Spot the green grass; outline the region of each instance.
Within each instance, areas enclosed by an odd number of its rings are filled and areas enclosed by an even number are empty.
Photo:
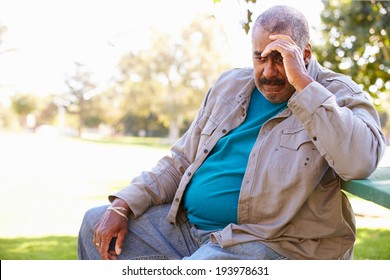
[[[384,229],[377,229],[357,228],[357,239],[354,252],[355,259],[362,260],[390,260],[390,230]]]
[[[26,238],[4,238],[0,239],[0,259],[3,260],[72,260],[77,259],[77,237],[65,236],[47,236],[49,237]]]
[[[73,260],[77,259],[77,237],[63,236],[48,236],[50,237],[32,238],[6,238],[0,239],[0,259],[5,260]],[[357,239],[354,254],[354,260],[390,260],[390,230],[382,229],[375,229],[359,228],[357,232]]]

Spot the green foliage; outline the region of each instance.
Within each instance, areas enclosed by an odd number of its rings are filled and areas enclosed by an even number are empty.
[[[21,116],[25,116],[29,114],[35,110],[37,106],[36,98],[34,96],[27,94],[17,94],[13,96],[11,101],[12,107],[16,114],[20,115]]]
[[[75,114],[78,118],[78,130],[80,136],[83,126],[89,126],[98,124],[101,120],[98,115],[91,115],[91,107],[96,108],[98,106],[91,106],[91,99],[94,95],[94,91],[96,87],[92,80],[92,73],[83,65],[79,63],[75,63],[75,72],[71,75],[66,78],[65,83],[68,88],[68,92],[63,95],[57,100],[58,106],[65,108],[67,112],[71,114]]]
[[[19,119],[19,123],[21,127],[25,128],[28,126],[27,121],[27,115],[31,114],[37,107],[37,98],[34,96],[30,94],[17,94],[11,97],[11,106],[13,111],[18,115]]]
[[[56,105],[53,101],[53,96],[49,96],[44,98],[40,98],[36,115],[37,119],[37,125],[53,125],[57,116],[58,112],[58,109]]]
[[[154,116],[158,116],[154,123],[169,129],[169,138],[178,138],[180,130],[187,121],[193,119],[206,92],[226,65],[223,54],[226,49],[226,37],[214,18],[207,16],[200,16],[193,21],[190,26],[183,28],[181,34],[174,37],[170,34],[160,33],[153,33],[150,47],[124,55],[120,61],[119,66],[120,75],[117,80],[116,90],[118,94],[111,93],[111,97],[121,104],[118,109],[123,112],[118,121],[131,121],[134,115],[142,120],[153,120]],[[134,129],[140,124],[135,124]]]
[[[152,137],[159,137],[166,136],[168,130],[155,114],[151,113],[147,116],[139,116],[128,113],[122,118],[121,122],[123,125],[124,134],[129,135],[133,135],[137,136],[143,133],[143,136]]]
[[[389,78],[390,72],[390,42],[388,28],[390,25],[390,1],[382,1],[323,0],[324,6],[325,7],[321,14],[324,46],[320,46],[318,59],[323,65],[336,71],[344,73],[350,76],[375,98],[379,102],[379,93],[390,90]]]

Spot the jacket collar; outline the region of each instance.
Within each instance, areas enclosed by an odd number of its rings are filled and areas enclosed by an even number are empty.
[[[315,58],[312,57],[308,65],[307,69],[309,74],[313,79],[317,81],[320,69],[320,65]]]
[[[236,101],[239,103],[244,102],[244,101],[249,99],[255,87],[254,76],[254,72],[253,68],[246,68],[245,71],[248,71],[248,79],[246,83],[243,86],[241,90],[236,96]]]

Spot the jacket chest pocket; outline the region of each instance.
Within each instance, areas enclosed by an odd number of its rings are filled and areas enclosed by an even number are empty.
[[[284,129],[283,129],[280,143],[280,147],[292,150],[298,151],[303,144],[308,143],[312,143],[309,137],[303,128],[286,128]]]
[[[317,149],[303,128],[299,127],[300,128],[287,128],[283,129],[281,137],[279,146],[276,150],[281,158],[281,160],[290,166],[285,166],[289,169],[297,170],[301,169],[305,169],[312,166],[314,159],[315,155],[318,155]]]
[[[207,146],[212,136],[218,125],[208,117],[205,116],[201,118],[198,125],[202,127],[200,135],[200,139],[198,149],[198,153],[202,151],[205,146]]]

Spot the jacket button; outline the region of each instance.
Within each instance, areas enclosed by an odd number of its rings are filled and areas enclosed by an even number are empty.
[[[226,128],[225,130],[224,128],[222,131],[223,134],[226,134],[227,132]]]
[[[207,154],[208,152],[208,150],[206,149],[204,149],[204,153]]]
[[[315,135],[313,138],[314,141],[317,141],[317,137]]]
[[[187,176],[191,176],[192,174],[193,173],[189,172],[188,171]]]
[[[180,200],[181,199],[177,198],[176,197],[175,202],[179,202]]]

